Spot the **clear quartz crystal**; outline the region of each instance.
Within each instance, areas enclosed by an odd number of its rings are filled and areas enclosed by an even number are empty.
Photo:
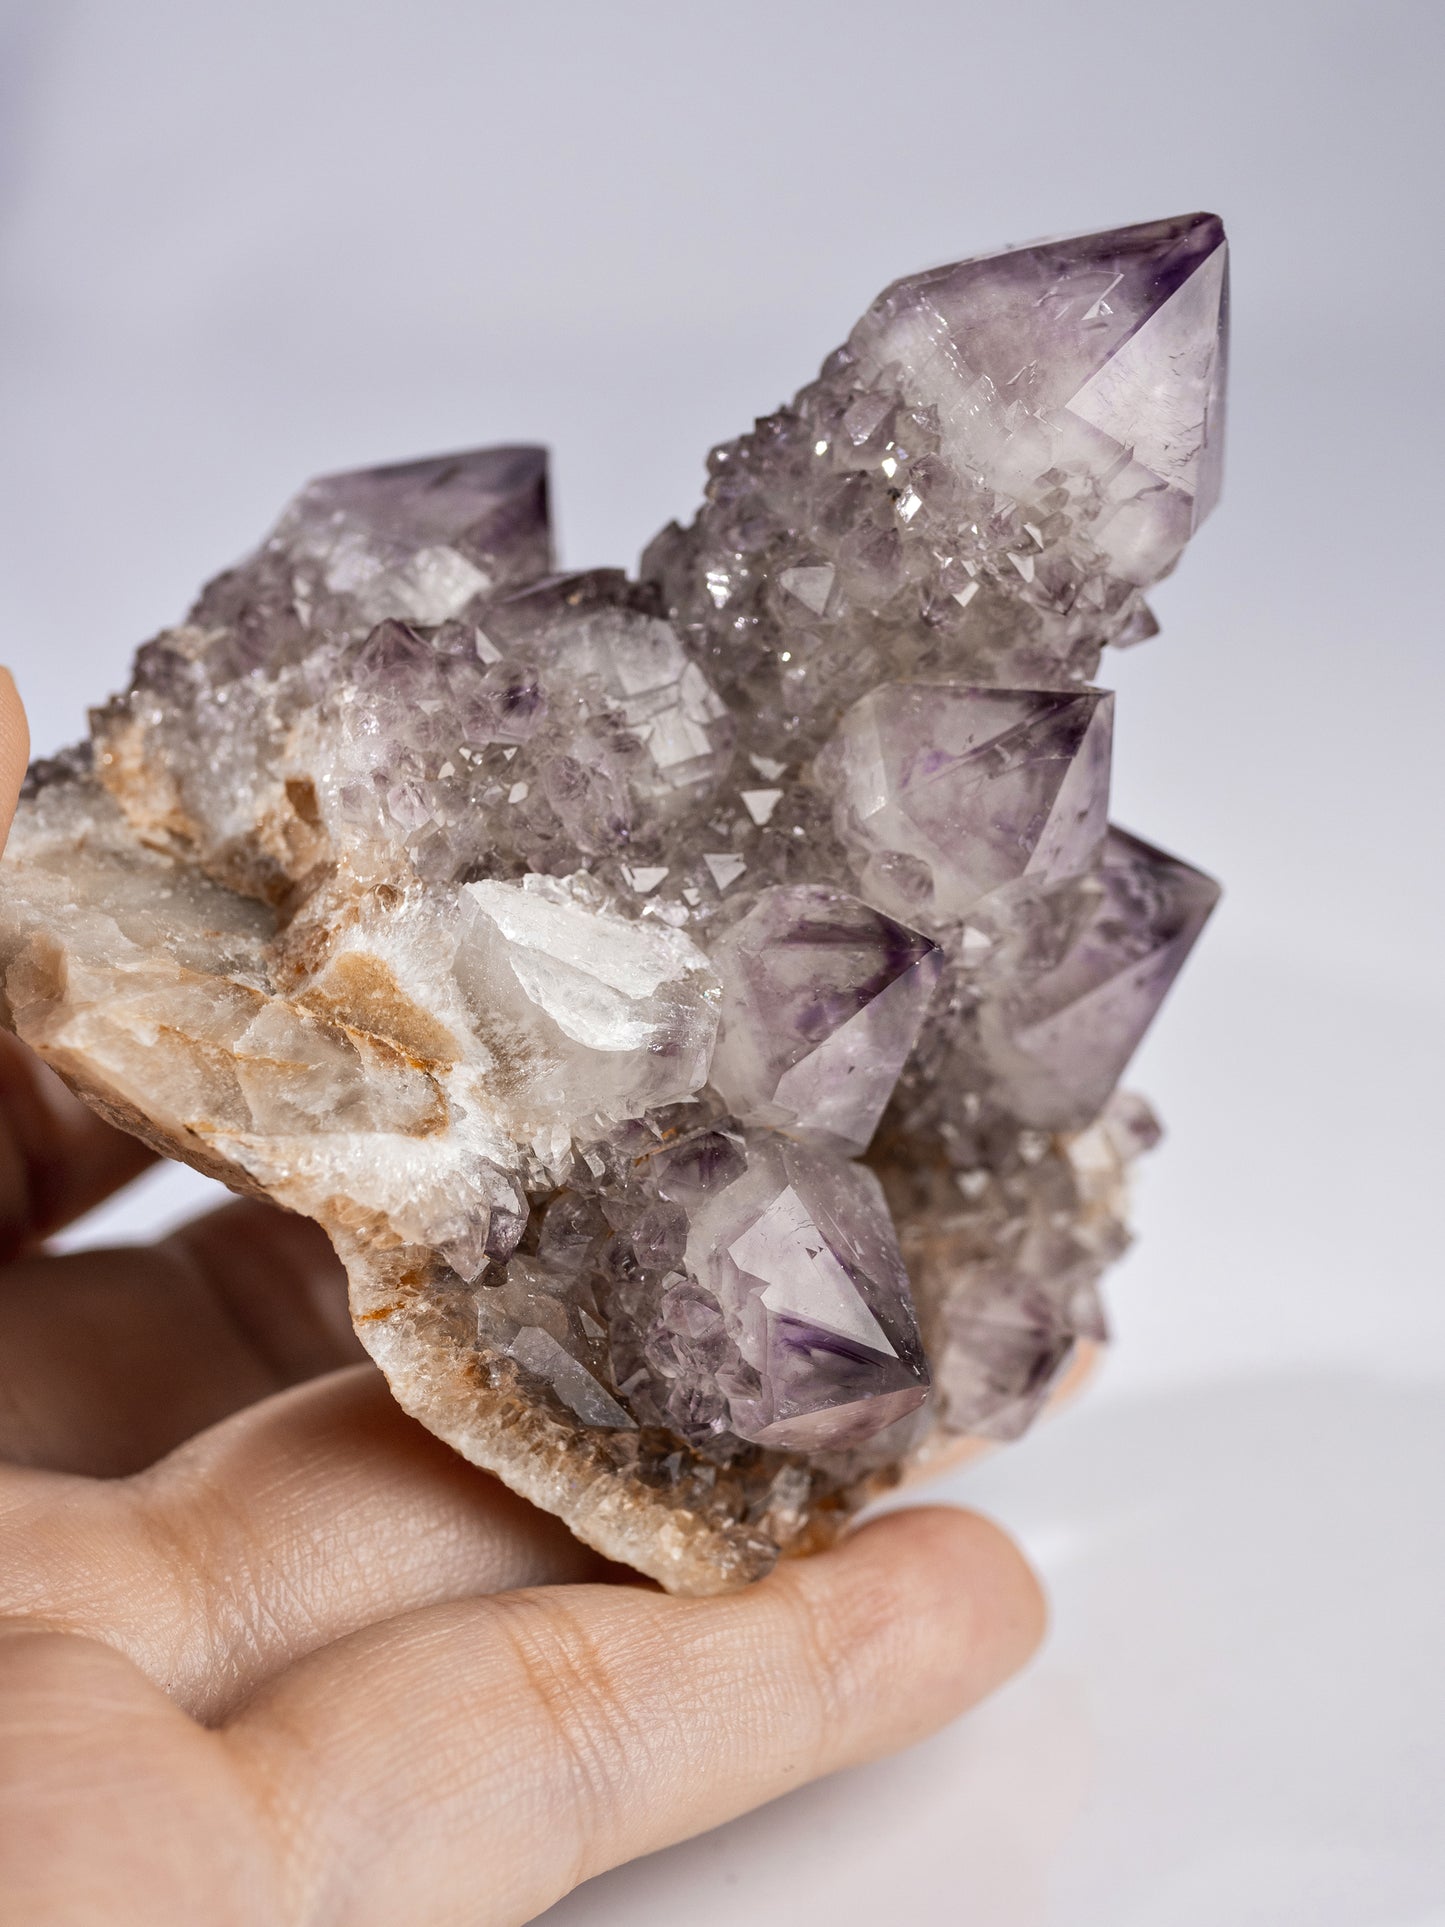
[[[321,1218],[348,1257],[359,1329],[410,1410],[608,1550],[683,1586],[756,1573],[783,1544],[803,1543],[938,1429],[1000,1438],[1026,1426],[1076,1342],[1104,1335],[1097,1281],[1122,1246],[1124,1173],[1158,1127],[1115,1086],[1214,904],[1209,879],[1107,823],[1114,698],[1092,683],[1104,652],[1155,633],[1142,592],[1169,571],[1218,492],[1223,414],[1226,245],[1215,217],[1196,215],[986,256],[895,282],[794,400],[711,454],[703,506],[648,546],[636,581],[613,569],[554,575],[542,451],[494,448],[323,478],[301,491],[258,551],[208,585],[186,621],[144,645],[130,690],[93,716],[93,745],[37,772],[17,823],[0,910],[0,968],[14,1025],[109,1114],[226,1177]]]

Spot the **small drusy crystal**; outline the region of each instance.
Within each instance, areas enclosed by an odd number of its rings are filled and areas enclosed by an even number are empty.
[[[1214,904],[1208,879],[1107,822],[1114,698],[1091,684],[1103,652],[1155,632],[1142,592],[1169,570],[1218,491],[1223,415],[1226,249],[1218,220],[1198,215],[984,257],[896,282],[793,401],[713,453],[701,511],[653,540],[638,573],[553,574],[542,451],[503,447],[325,478],[298,495],[260,550],[207,586],[189,617],[142,648],[130,690],[93,715],[92,742],[34,770],[7,854],[0,934],[6,1020],[102,1112],[203,1169],[318,1218],[348,1264],[356,1326],[408,1411],[599,1547],[683,1591],[730,1587],[827,1538],[850,1509],[955,1435],[1007,1439],[1027,1426],[1077,1342],[1105,1335],[1097,1281],[1124,1244],[1124,1174],[1158,1127],[1116,1084]]]

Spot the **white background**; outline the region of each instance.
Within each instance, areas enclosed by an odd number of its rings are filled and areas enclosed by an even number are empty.
[[[630,561],[656,525],[696,501],[702,452],[796,388],[880,286],[903,271],[1010,240],[1215,206],[1234,237],[1233,433],[1224,503],[1156,604],[1165,634],[1112,666],[1120,694],[1115,816],[1223,876],[1229,896],[1133,1073],[1172,1127],[1142,1186],[1139,1247],[1114,1281],[1115,1353],[1085,1406],[951,1486],[1023,1536],[1051,1584],[1056,1624],[1045,1656],[992,1706],[904,1758],[842,1778],[582,1890],[549,1917],[573,1927],[906,1921],[1012,1927],[1440,1927],[1445,1920],[1445,1264],[1441,1260],[1442,916],[1442,147],[1439,99],[1445,13],[1437,4],[949,0],[326,4],[318,0],[0,0],[0,633],[45,751],[80,732],[83,706],[123,680],[130,647],[182,610],[200,579],[247,548],[312,472],[492,440],[548,440],[567,563]],[[199,1179],[153,1179],[89,1235],[134,1235],[203,1195]]]

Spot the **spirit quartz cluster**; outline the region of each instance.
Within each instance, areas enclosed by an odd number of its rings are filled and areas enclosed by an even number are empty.
[[[33,771],[2,876],[0,938],[6,1020],[100,1111],[201,1169],[319,1219],[348,1265],[356,1327],[409,1412],[606,1552],[685,1592],[733,1587],[827,1538],[857,1503],[960,1437],[1008,1439],[1028,1425],[1077,1341],[1104,1335],[1097,1280],[1124,1243],[1123,1175],[1157,1127],[1116,1083],[1214,904],[1210,880],[1107,820],[1113,697],[1095,683],[1103,652],[1154,633],[1142,591],[1169,571],[1217,493],[1223,414],[1226,243],[1216,218],[1202,214],[1001,253],[897,281],[793,401],[711,455],[703,508],[652,541],[635,580],[619,572],[554,573],[541,450],[498,448],[325,478],[302,491],[255,554],[208,585],[185,622],[142,647],[129,691],[94,714],[91,742]]]

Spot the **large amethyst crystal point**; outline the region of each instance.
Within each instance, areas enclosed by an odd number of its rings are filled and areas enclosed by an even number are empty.
[[[724,931],[713,951],[724,983],[720,1030],[710,1072],[713,1087],[739,1118],[827,1138],[853,1153],[865,1150],[915,1042],[940,974],[941,954],[935,945],[854,897],[815,885],[764,890],[750,910]]]
[[[1221,222],[1202,213],[1108,233],[1045,243],[906,278],[886,289],[853,331],[849,344],[864,374],[894,366],[909,404],[936,410],[942,447],[954,468],[977,470],[1018,502],[1036,501],[1054,485],[1096,497],[1082,522],[1118,580],[1143,585],[1165,574],[1218,496],[1224,384],[1225,248]]]
[[[319,608],[334,599],[347,626],[364,631],[388,617],[432,625],[459,616],[471,601],[507,582],[543,575],[551,563],[545,451],[531,446],[473,451],[320,478],[302,491],[285,513],[257,562],[283,558],[291,570],[293,599],[307,599],[306,621],[314,626]],[[218,583],[209,601],[218,602],[224,592]],[[232,592],[241,585],[220,579]]]
[[[797,728],[891,676],[934,673],[1017,688],[1080,684],[1095,672],[1103,645],[1136,641],[1153,630],[1139,591],[1168,572],[1217,493],[1222,452],[1227,283],[1225,239],[1215,216],[1197,215],[993,255],[912,277],[890,287],[797,400],[713,455],[707,502],[691,528],[664,530],[642,564],[731,686],[770,710],[755,734],[780,746]]]
[[[972,1089],[987,1089],[999,1107],[1025,1124],[1051,1130],[1081,1129],[1100,1113],[1196,941],[1219,896],[1218,886],[1201,872],[1116,828],[1111,829],[1096,868],[1086,876],[1011,909],[1000,904],[995,919],[981,919],[973,934],[992,949],[991,922],[999,937],[999,954],[981,967],[973,1020],[961,1028],[961,1071]]]
[[[973,689],[933,683],[886,683],[850,708],[819,764],[819,776],[834,791],[837,832],[851,848],[866,893],[898,915],[926,919],[930,926],[955,922],[989,893],[1024,876],[1042,881],[1084,871],[1096,857],[1107,823],[1113,697],[1100,691],[1071,693]]]
[[[553,573],[541,450],[486,449],[324,478],[302,491],[255,554],[208,585],[186,620],[143,646],[130,689],[93,716],[92,742],[33,772],[5,858],[0,924],[4,1019],[102,1113],[211,1174],[319,1219],[347,1263],[355,1325],[407,1411],[604,1551],[685,1592],[737,1586],[830,1537],[859,1503],[959,1440],[1015,1437],[1040,1409],[1073,1349],[1104,1336],[1098,1279],[1123,1248],[1126,1168],[1158,1129],[1116,1083],[1210,911],[1212,883],[1107,823],[1113,697],[1091,684],[1104,650],[1154,633],[1141,591],[1169,570],[1218,490],[1226,252],[1217,220],[1200,215],[984,257],[896,282],[792,401],[711,455],[703,507],[653,540],[638,572]]]
[[[752,1142],[745,1172],[706,1202],[694,1217],[686,1255],[696,1280],[716,1300],[743,1362],[724,1382],[731,1428],[738,1436],[767,1445],[803,1450],[835,1448],[865,1439],[918,1408],[928,1393],[928,1377],[907,1277],[878,1179],[863,1165],[804,1149],[782,1137]]]

